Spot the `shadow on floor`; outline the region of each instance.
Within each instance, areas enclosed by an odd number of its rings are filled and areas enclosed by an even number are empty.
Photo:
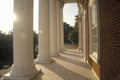
[[[90,69],[89,65],[86,63],[79,60],[79,61],[74,59],[62,56],[55,58],[57,59],[64,60],[66,62],[73,63],[71,64],[77,65],[84,68],[89,69]]]
[[[53,72],[62,78],[62,80],[91,80],[85,76],[82,75],[74,72],[66,68],[55,62],[51,64],[41,64],[42,66]],[[53,80],[50,78],[48,78],[48,80]],[[54,77],[54,75],[52,76],[51,74],[51,77]],[[58,80],[60,80],[59,78]]]
[[[31,79],[34,80],[42,80],[42,77],[44,74],[41,70],[38,75],[35,76],[35,78]],[[37,76],[38,77],[36,77],[36,76]]]
[[[67,50],[69,51],[64,51],[64,53],[61,53],[67,55],[74,57],[83,58],[83,54],[79,53],[79,54],[72,51],[71,51]]]
[[[45,73],[41,76],[39,77],[43,79],[41,80],[97,80],[96,78],[90,69],[89,65],[83,61],[83,58],[81,54],[69,53],[62,53],[64,54],[60,54],[60,56],[52,58],[54,59],[54,62],[49,64],[37,64],[38,68],[39,68]]]

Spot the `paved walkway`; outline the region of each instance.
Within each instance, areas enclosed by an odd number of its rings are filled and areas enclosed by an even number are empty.
[[[35,80],[97,80],[93,73],[90,69],[89,65],[83,61],[82,54],[78,53],[74,53],[69,51],[65,51],[65,53],[60,54],[60,56],[52,59],[54,59],[54,62],[49,64],[37,64],[36,67],[42,71],[38,78]]]
[[[61,55],[55,58],[53,58],[54,60],[54,62],[49,64],[36,64],[36,67],[39,69],[41,69],[41,73],[40,74],[35,80],[97,80],[96,78],[90,69],[89,65],[83,61],[83,59],[82,54],[81,54],[77,52],[78,53],[73,53],[74,51],[73,52],[68,50],[66,50],[65,53],[59,54]],[[10,71],[10,69],[8,69],[4,71],[3,70],[1,74],[3,75],[4,74]]]

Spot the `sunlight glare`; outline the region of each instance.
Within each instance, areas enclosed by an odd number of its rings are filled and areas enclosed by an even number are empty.
[[[34,0],[34,27],[33,27],[35,32],[38,33],[38,20],[39,16],[38,15],[39,11],[38,6],[39,8],[39,0]]]
[[[14,13],[13,17],[13,21],[16,21],[17,19],[17,17]]]

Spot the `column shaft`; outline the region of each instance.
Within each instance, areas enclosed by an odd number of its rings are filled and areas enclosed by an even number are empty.
[[[61,39],[60,41],[61,37],[61,21],[60,16],[61,18],[60,13],[60,0],[57,0],[57,5],[56,3],[57,7],[57,51],[60,52],[61,44]]]
[[[82,28],[81,24],[82,26],[81,22],[81,18],[80,18],[78,26],[79,28],[78,27],[79,31],[79,51],[82,51]]]
[[[61,52],[65,51],[64,50],[64,32],[63,19],[63,5],[61,3],[62,6],[60,11],[61,15]]]
[[[49,1],[51,0],[39,0],[39,28],[38,33],[39,31],[38,35],[39,33],[38,38],[39,38],[38,43],[38,50],[39,54],[37,60],[38,63],[50,63],[51,62],[50,49],[50,21],[49,23],[50,18],[48,17],[50,17],[49,12]]]
[[[50,0],[50,52],[51,56],[55,56],[53,57],[58,56],[57,47],[57,18],[56,5],[56,0]]]
[[[13,49],[14,60],[14,64],[12,68],[12,70],[10,74],[10,80],[30,80],[31,79],[38,73],[33,62],[33,0],[14,0],[14,11],[17,17],[17,19],[14,23],[13,34],[13,43],[14,51]],[[5,80],[9,80],[9,79],[4,78],[6,79],[2,79]]]

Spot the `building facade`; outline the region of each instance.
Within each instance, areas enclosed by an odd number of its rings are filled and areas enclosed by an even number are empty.
[[[83,53],[84,55],[85,53],[85,60],[87,60],[90,65],[92,69],[100,80],[119,80],[120,78],[120,52],[119,48],[120,44],[120,30],[119,32],[120,26],[120,5],[120,1],[118,0],[82,0],[78,0],[79,14],[79,20],[80,18],[79,24],[81,24],[79,29],[81,30],[78,30],[83,32],[79,35],[83,36],[80,38],[86,38],[84,39],[83,39],[81,44],[80,45],[79,43],[80,49],[82,45]],[[84,28],[86,29],[81,29],[81,27]],[[84,41],[85,39],[85,43]]]

